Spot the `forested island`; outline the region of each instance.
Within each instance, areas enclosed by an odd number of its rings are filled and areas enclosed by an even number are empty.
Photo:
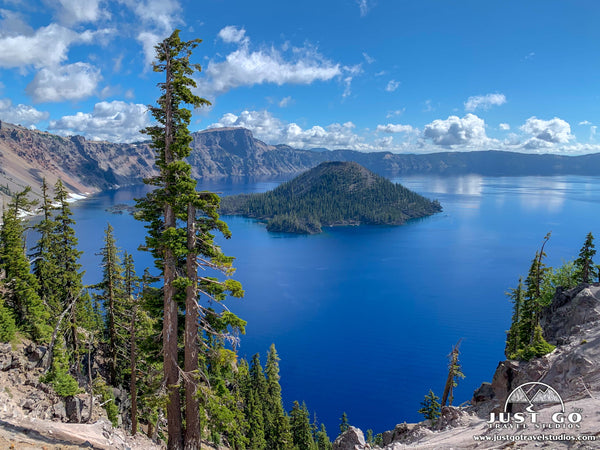
[[[239,215],[267,222],[267,231],[306,234],[320,233],[323,226],[358,225],[364,224],[377,225],[400,225],[411,219],[425,217],[439,212],[443,209],[437,200],[432,201],[406,188],[372,172],[355,162],[325,162],[268,192],[255,194],[242,194],[223,198],[221,202],[221,213],[227,215]]]

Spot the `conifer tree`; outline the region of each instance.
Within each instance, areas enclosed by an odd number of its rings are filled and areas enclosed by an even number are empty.
[[[422,408],[418,409],[418,413],[422,414],[426,419],[430,420],[432,424],[435,424],[436,419],[440,416],[441,412],[441,407],[439,401],[439,397],[435,395],[431,389],[430,389],[428,394],[425,397],[423,402],[421,402]]]
[[[224,256],[213,240],[213,231],[218,231],[228,238],[230,234],[225,223],[218,218],[219,196],[206,192],[195,192],[196,182],[191,176],[191,166],[182,160],[189,155],[191,138],[188,128],[192,112],[180,106],[184,104],[199,107],[210,103],[190,92],[196,85],[191,75],[200,69],[199,65],[190,63],[191,52],[201,40],[181,41],[178,29],[156,46],[156,61],[153,71],[165,73],[165,81],[159,84],[162,93],[157,106],[149,108],[158,124],[144,130],[152,139],[152,146],[157,152],[156,164],[160,175],[145,181],[157,188],[138,201],[138,218],[148,222],[146,245],[153,255],[164,280],[163,295],[163,360],[164,380],[167,392],[168,449],[194,449],[200,447],[199,405],[197,391],[199,377],[198,336],[201,324],[206,325],[201,316],[207,311],[198,303],[198,293],[218,302],[222,301],[226,293],[236,296],[243,296],[241,285],[233,280],[219,281],[211,277],[198,278],[198,264],[230,274],[232,258]],[[183,433],[179,384],[178,337],[178,312],[180,308],[185,311],[184,354],[185,422],[187,427]]]
[[[292,436],[294,446],[300,450],[312,450],[314,446],[314,442],[311,433],[310,416],[304,401],[301,406],[298,401],[294,401],[292,410],[290,412],[290,425]]]
[[[524,297],[522,278],[520,276],[517,288],[511,289],[507,295],[511,298],[513,305],[513,310],[511,326],[507,333],[507,337],[505,349],[505,356],[510,359],[514,358],[521,345],[519,337],[520,335],[520,324],[522,313]]]
[[[349,425],[348,418],[346,412],[343,412],[342,416],[340,419],[340,427],[339,425],[340,430],[340,434],[343,433],[349,429]]]
[[[466,377],[463,373],[459,359],[459,352],[460,340],[453,348],[451,353],[448,356],[449,360],[448,367],[448,376],[443,393],[441,406],[445,406],[447,400],[449,405],[452,405],[454,388],[458,385],[458,380]]]
[[[49,312],[43,304],[38,294],[38,285],[35,276],[31,273],[29,261],[26,255],[24,239],[25,226],[21,215],[31,211],[35,203],[28,200],[27,196],[31,190],[29,187],[14,196],[2,215],[2,225],[0,231],[0,267],[4,273],[4,279],[2,283],[4,290],[4,304],[12,309],[18,328],[30,333],[33,339],[39,342],[47,342],[51,332],[48,322]]]
[[[78,330],[78,326],[83,326],[85,322],[94,319],[90,315],[93,311],[89,297],[83,291],[81,265],[79,261],[82,252],[76,249],[78,241],[73,228],[74,222],[68,200],[68,193],[60,178],[55,185],[54,194],[54,200],[57,209],[57,213],[54,219],[56,223],[51,235],[50,256],[53,260],[52,264],[56,270],[52,288],[52,297],[56,298],[59,307],[55,311],[60,311],[72,304],[69,316],[68,339],[68,347],[72,352],[74,360],[75,372],[80,375],[80,353],[83,349],[80,345]]]
[[[326,429],[324,424],[322,423],[320,427],[320,429],[317,433],[316,442],[317,446],[317,450],[332,450],[332,444],[327,434]]]
[[[596,273],[596,268],[593,262],[593,258],[596,253],[594,242],[594,238],[591,232],[587,234],[586,239],[580,251],[579,256],[575,261],[577,281],[581,283],[591,283]]]
[[[35,226],[35,230],[39,233],[39,238],[33,249],[32,258],[32,270],[37,280],[39,287],[38,293],[42,301],[50,311],[61,311],[62,309],[57,297],[58,295],[56,281],[58,276],[55,255],[53,252],[53,235],[57,224],[53,219],[53,213],[54,209],[52,198],[45,178],[43,178],[41,187],[42,193],[42,201],[41,206],[42,218],[40,222]],[[52,326],[55,326],[54,317],[52,321]]]
[[[274,450],[283,450],[291,447],[292,438],[290,430],[289,420],[284,411],[282,403],[279,370],[279,358],[274,343],[270,347],[265,368],[266,378],[266,395],[264,399],[265,427],[265,435],[268,448]]]
[[[118,369],[119,351],[125,348],[125,339],[124,332],[127,328],[126,323],[119,323],[119,316],[123,315],[124,310],[130,306],[124,303],[130,299],[125,297],[124,286],[123,268],[120,260],[119,253],[113,233],[114,229],[111,225],[107,224],[104,237],[104,245],[101,250],[103,280],[95,287],[101,290],[99,296],[103,303],[105,314],[105,327],[107,339],[107,354],[109,361],[110,384],[116,386],[124,380],[118,379],[117,373],[122,375],[123,371]]]

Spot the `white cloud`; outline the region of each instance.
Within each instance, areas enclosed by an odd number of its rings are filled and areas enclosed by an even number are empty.
[[[279,107],[283,108],[288,106],[293,103],[293,100],[291,96],[286,96],[288,97],[283,98],[278,104]]]
[[[58,15],[61,22],[69,25],[88,22],[95,22],[101,18],[110,16],[108,12],[101,9],[102,0],[58,0],[58,2],[54,1],[46,1],[50,6],[58,9]]]
[[[77,100],[88,97],[94,93],[101,77],[99,69],[87,63],[78,62],[73,64],[59,67],[45,68],[41,69],[35,76],[32,82],[27,86],[26,91],[33,99],[36,102],[60,102],[66,100]]]
[[[25,21],[22,15],[17,12],[4,9],[0,9],[0,17],[2,18],[0,21],[0,37],[24,35],[30,35],[34,33],[34,31]]]
[[[278,85],[289,84],[310,84],[316,81],[327,81],[341,75],[343,71],[339,64],[335,64],[323,57],[313,47],[293,48],[293,56],[286,58],[274,47],[250,52],[246,40],[238,49],[227,55],[224,61],[217,62],[211,61],[202,73],[206,76],[197,81],[198,85],[197,93],[204,97],[213,98],[230,90],[238,87],[269,83]],[[352,73],[353,68],[348,68]]]
[[[405,112],[405,108],[402,109],[390,111],[386,114],[386,118],[390,118],[401,115],[402,114]]]
[[[485,129],[485,124],[484,120],[473,114],[468,113],[462,119],[456,116],[451,116],[444,120],[437,119],[425,126],[423,133],[423,137],[429,139],[436,145],[448,147],[454,146],[475,147],[479,147],[490,146],[491,140],[486,136]]]
[[[315,126],[308,129],[304,129],[295,123],[286,123],[275,117],[267,111],[244,111],[238,115],[227,113],[216,123],[212,124],[207,128],[232,127],[243,127],[251,130],[256,137],[270,144],[286,144],[296,148],[305,149],[309,148],[324,147],[330,149],[340,149],[373,150],[372,146],[364,143],[363,139],[354,132],[355,126],[351,121],[342,124],[334,123],[325,127]]]
[[[577,124],[583,126],[589,125],[593,125],[592,124],[590,121],[586,120],[584,121],[582,121]]]
[[[507,123],[500,123],[499,126],[500,130],[506,131],[510,130],[510,125]]]
[[[93,113],[85,113],[79,112],[75,115],[65,116],[58,120],[50,122],[49,130],[62,135],[69,135],[80,134],[91,140],[105,140],[115,142],[133,142],[148,139],[139,132],[150,124],[150,118],[145,105],[129,103],[118,101],[95,103]]]
[[[395,80],[390,80],[387,85],[385,89],[388,92],[393,92],[400,86],[400,82]]]
[[[227,26],[220,30],[217,36],[227,43],[236,43],[240,44],[249,42],[249,39],[245,36],[246,30],[242,28],[239,28],[235,26]]]
[[[15,106],[12,103],[11,99],[0,99],[0,120],[1,120],[15,124],[19,124],[25,126],[30,126],[38,123],[43,120],[45,120],[49,117],[49,113],[40,111],[29,105],[19,104]]]
[[[86,43],[91,41],[95,34],[89,31],[78,33],[56,24],[51,24],[37,30],[31,35],[3,35],[0,31],[0,67],[10,68],[30,66],[36,67],[55,66],[66,60],[69,48],[72,44],[81,42]]]
[[[590,135],[589,140],[594,142],[597,131],[597,126],[590,126]]]
[[[377,125],[376,132],[394,133],[409,133],[415,130],[411,125],[394,124],[390,124],[384,125]]]
[[[520,127],[521,131],[533,136],[522,145],[527,149],[536,149],[540,148],[551,147],[557,144],[565,144],[574,139],[574,137],[571,133],[571,129],[569,123],[561,119],[556,117],[550,120],[542,120],[534,116],[528,119],[524,125]]]
[[[496,94],[490,94],[479,96],[474,96],[470,97],[465,103],[465,110],[473,112],[478,109],[488,110],[493,106],[498,106],[506,103],[506,98],[504,94],[494,93]]]
[[[368,1],[366,0],[356,0],[357,4],[359,5],[360,13],[361,17],[363,17],[368,13],[369,9]]]
[[[362,53],[362,54],[365,60],[368,64],[371,64],[375,62],[376,60],[365,52]]]
[[[138,32],[136,38],[142,45],[146,67],[146,71],[150,68],[155,56],[155,51],[154,46],[172,33],[173,30],[184,23],[181,17],[182,8],[177,0],[119,0],[119,2],[124,4],[131,9],[139,20],[142,31]]]

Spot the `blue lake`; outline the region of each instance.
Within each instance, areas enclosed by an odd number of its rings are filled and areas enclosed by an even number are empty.
[[[261,223],[238,217],[225,217],[234,237],[219,241],[227,254],[236,256],[236,278],[242,282],[247,296],[227,302],[232,310],[248,321],[247,334],[241,338],[240,354],[249,358],[258,351],[264,356],[273,341],[281,357],[281,377],[285,406],[289,411],[293,400],[305,401],[312,415],[314,410],[333,438],[337,435],[340,416],[346,411],[351,424],[379,433],[399,423],[422,420],[417,410],[429,388],[441,396],[447,373],[447,355],[458,340],[462,338],[461,359],[466,377],[455,391],[455,405],[471,399],[473,390],[490,378],[503,355],[505,331],[510,325],[511,306],[504,293],[516,285],[519,275],[526,275],[530,262],[547,231],[553,231],[547,247],[547,264],[555,266],[576,256],[589,230],[598,236],[600,212],[600,177],[530,177],[496,178],[475,176],[437,177],[412,176],[393,180],[442,203],[443,213],[396,227],[333,227],[316,236],[295,236],[269,233]],[[99,251],[106,222],[113,224],[119,247],[133,253],[139,273],[153,264],[148,254],[137,251],[146,230],[128,214],[112,215],[104,209],[116,203],[133,203],[133,198],[144,195],[144,186],[102,193],[73,205],[86,283],[99,282]],[[275,187],[281,180],[263,181],[217,181],[200,183],[200,187],[226,194],[264,191]]]

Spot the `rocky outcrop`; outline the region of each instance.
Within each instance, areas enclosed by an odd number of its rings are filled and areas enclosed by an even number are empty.
[[[50,386],[39,380],[44,371],[39,366],[46,353],[46,348],[26,341],[18,344],[0,343],[0,448],[31,449],[41,448],[63,450],[80,448],[115,449],[121,450],[130,449],[157,449],[162,448],[140,433],[133,438],[123,429],[113,428],[106,416],[104,409],[99,407],[96,399],[91,420],[87,423],[80,423],[88,420],[90,399],[88,394],[81,394],[63,399],[57,396]]]
[[[399,424],[392,430],[383,433],[383,450],[396,450],[408,448],[433,449],[468,448],[505,448],[507,434],[518,434],[524,437],[541,434],[540,430],[531,426],[527,429],[508,430],[501,428],[490,428],[487,423],[491,413],[503,412],[506,399],[514,389],[524,383],[539,382],[549,385],[559,394],[564,402],[566,412],[580,411],[582,418],[578,429],[560,428],[561,424],[551,423],[554,427],[542,430],[545,435],[566,433],[572,436],[584,436],[588,439],[596,438],[596,446],[588,445],[590,441],[582,442],[575,446],[570,441],[552,441],[552,445],[546,448],[600,448],[600,420],[597,413],[600,409],[600,283],[581,285],[569,290],[558,289],[551,305],[541,313],[540,322],[546,340],[558,347],[549,354],[528,362],[508,360],[500,362],[490,383],[484,383],[474,392],[471,405],[463,408],[443,407],[441,416],[434,425],[426,421],[416,424]],[[536,409],[541,417],[551,417],[552,413],[561,411],[557,406],[550,405]],[[532,439],[522,439],[516,447],[527,449],[537,448],[541,444]],[[363,450],[371,448],[366,444],[355,448]],[[473,436],[484,439],[477,441]]]
[[[363,432],[359,429],[355,427],[351,426],[345,431],[333,442],[333,450],[360,450],[365,448],[366,444]]]

